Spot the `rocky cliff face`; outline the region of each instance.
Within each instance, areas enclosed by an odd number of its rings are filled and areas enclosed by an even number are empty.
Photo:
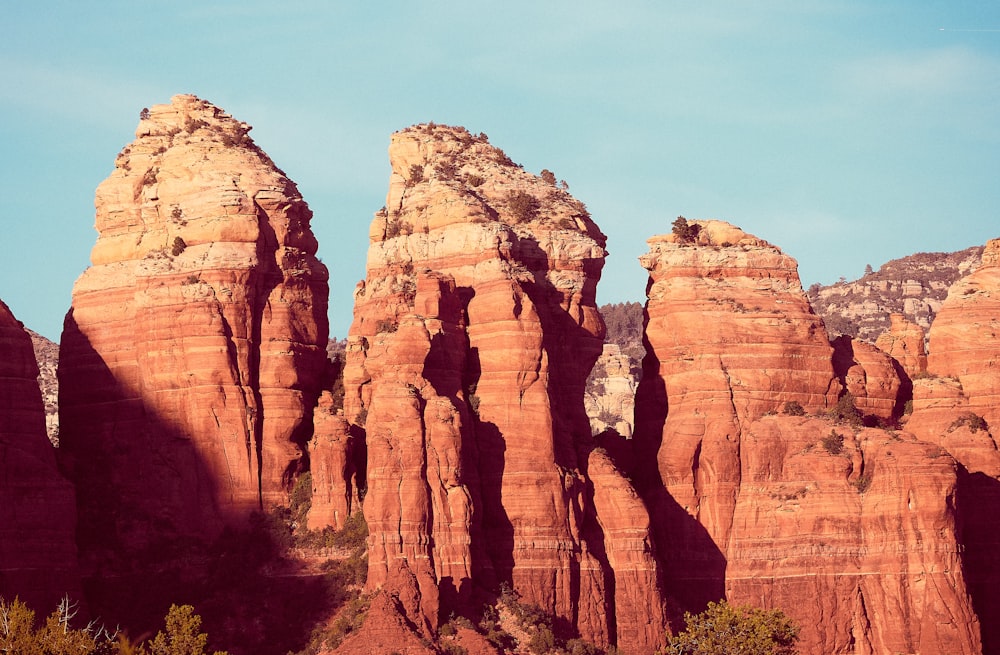
[[[983,626],[984,652],[996,652],[1000,647],[1000,548],[1000,531],[996,527],[993,510],[1000,501],[1000,456],[997,427],[1000,423],[1000,301],[1000,238],[986,243],[979,269],[953,284],[929,333],[928,373],[913,381],[913,413],[906,427],[923,438],[944,448],[962,464],[957,497],[959,511],[963,519],[962,539],[965,546],[964,563],[975,605]]]
[[[633,432],[635,403],[635,394],[637,383],[630,358],[622,352],[617,344],[607,343],[588,378],[585,401],[592,432],[597,434],[610,429],[627,438],[631,438]]]
[[[887,262],[877,271],[873,271],[854,281],[843,281],[827,286],[815,284],[809,288],[808,296],[813,308],[823,319],[832,337],[843,334],[874,343],[878,336],[889,330],[891,314],[898,313],[925,330],[929,329],[952,284],[975,269],[979,263],[983,247],[978,246],[952,253],[920,253]]]
[[[925,333],[923,329],[907,320],[905,316],[899,313],[891,313],[890,318],[890,324],[889,329],[878,336],[875,342],[876,347],[897,361],[907,377],[912,378],[927,372],[927,358],[925,344]]]
[[[30,336],[0,300],[0,595],[9,601],[18,597],[44,615],[51,611],[62,596],[67,594],[79,601],[81,592],[75,540],[76,516],[73,487],[58,471],[54,450],[46,435],[45,411],[37,381],[38,371]]]
[[[46,430],[50,442],[56,447],[59,443],[58,414],[58,379],[57,374],[59,354],[59,345],[39,334],[28,330],[32,343],[39,371],[38,382],[42,395],[45,410]]]
[[[95,558],[103,549],[152,554],[159,539],[180,537],[209,538],[227,525],[240,525],[251,511],[284,501],[287,478],[296,471],[311,429],[327,342],[327,270],[315,257],[317,245],[309,226],[311,213],[293,184],[248,137],[249,127],[195,96],[182,95],[143,112],[134,141],[118,155],[113,173],[98,187],[95,201],[98,238],[91,254],[92,266],[78,279],[62,336],[59,375],[62,455],[79,491],[82,546]]]
[[[540,606],[565,627],[601,644],[618,643],[626,652],[653,647],[663,638],[647,514],[626,480],[608,462],[595,455],[583,401],[585,379],[601,350],[603,326],[593,300],[604,257],[604,238],[580,203],[556,186],[551,174],[540,179],[523,171],[484,139],[459,129],[424,124],[393,135],[389,152],[393,171],[386,206],[372,222],[367,278],[356,291],[355,317],[347,347],[345,417],[365,430],[368,454],[365,512],[371,533],[368,587],[398,590],[409,620],[427,633],[450,611],[468,612],[501,582],[508,582],[524,602]]]
[[[696,221],[701,230],[694,241],[673,234],[654,238],[642,263],[650,271],[646,357],[637,403],[637,477],[652,513],[668,591],[690,608],[724,597],[732,602],[781,607],[803,625],[802,652],[884,652],[973,653],[979,650],[979,630],[961,570],[955,498],[957,473],[954,461],[934,445],[917,442],[913,436],[794,415],[823,412],[837,402],[842,380],[864,413],[889,416],[898,404],[900,380],[887,356],[848,339],[832,350],[821,320],[812,313],[799,284],[795,262],[773,246],[724,222]]]

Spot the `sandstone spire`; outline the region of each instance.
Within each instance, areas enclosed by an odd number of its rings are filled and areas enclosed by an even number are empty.
[[[315,258],[317,243],[310,230],[311,212],[293,184],[248,137],[250,127],[195,96],[180,95],[142,112],[135,140],[118,155],[113,173],[96,189],[97,241],[91,253],[92,264],[77,281],[62,337],[59,375],[62,449],[79,491],[83,547],[93,554],[105,547],[135,553],[152,549],[159,540],[179,536],[208,538],[228,524],[241,524],[251,511],[283,501],[285,477],[297,470],[310,429],[327,343],[327,269]]]
[[[367,278],[358,290],[347,352],[345,413],[348,420],[365,428],[368,448],[368,490],[364,507],[371,533],[368,587],[396,590],[411,620],[427,632],[452,611],[467,612],[504,581],[526,602],[535,604],[597,644],[617,643],[626,652],[646,652],[661,642],[663,624],[647,514],[628,482],[594,449],[583,399],[585,379],[602,348],[603,325],[593,299],[603,263],[605,239],[582,205],[556,184],[551,174],[539,178],[523,171],[501,151],[463,129],[428,124],[394,134],[389,153],[393,171],[386,206],[372,221]]]

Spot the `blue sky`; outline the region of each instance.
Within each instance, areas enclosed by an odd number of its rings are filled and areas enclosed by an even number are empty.
[[[385,199],[389,170],[386,153],[390,133],[414,123],[436,121],[482,132],[528,170],[552,169],[585,204],[607,236],[609,253],[598,301],[644,300],[645,274],[636,261],[650,235],[668,232],[675,217],[726,219],[776,244],[798,260],[804,285],[860,276],[865,267],[918,251],[955,251],[1000,235],[1000,3],[908,0],[848,2],[814,0],[551,2],[494,1],[362,2],[304,1],[100,2],[7,2],[0,31],[0,296],[27,326],[58,340],[74,280],[86,268],[94,241],[94,187],[111,172],[116,153],[133,138],[139,111],[179,93],[195,93],[254,126],[252,137],[294,181],[313,210],[321,257],[331,270],[331,334],[345,337],[351,316],[351,290],[363,276],[368,224]]]

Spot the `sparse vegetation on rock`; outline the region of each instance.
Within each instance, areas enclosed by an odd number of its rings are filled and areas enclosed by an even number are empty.
[[[667,648],[659,652],[662,655],[795,655],[800,628],[779,609],[768,610],[746,606],[734,606],[724,601],[710,603],[704,612],[697,614],[685,613],[686,630],[670,638]]]

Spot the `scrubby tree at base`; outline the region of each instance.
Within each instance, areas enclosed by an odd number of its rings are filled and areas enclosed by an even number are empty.
[[[798,626],[778,609],[768,610],[746,606],[733,606],[724,601],[710,603],[705,611],[696,615],[685,613],[686,630],[669,638],[668,646],[663,650],[659,651],[660,655],[795,655],[799,630]]]

